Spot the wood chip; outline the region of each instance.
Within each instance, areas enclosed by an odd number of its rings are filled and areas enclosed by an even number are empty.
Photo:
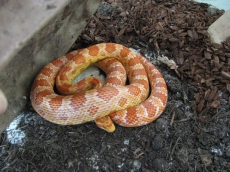
[[[209,106],[213,108],[219,108],[220,106],[220,101],[218,100],[214,100],[216,101],[211,102]]]
[[[218,87],[216,86],[214,86],[211,91],[207,99],[208,101],[212,101],[218,90]]]
[[[230,79],[230,72],[228,72],[222,71],[221,74],[222,76],[228,79]]]

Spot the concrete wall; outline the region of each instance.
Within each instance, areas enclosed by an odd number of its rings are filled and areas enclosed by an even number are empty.
[[[230,10],[229,10],[223,14],[220,18],[213,23],[212,24],[208,29],[209,35],[210,33],[210,38],[213,43],[221,44],[221,42],[225,41],[229,36],[230,38]]]
[[[96,10],[102,0],[43,0],[39,1],[23,0],[19,1],[15,0],[10,1],[6,0],[0,1],[0,88],[6,96],[8,103],[8,107],[5,113],[0,116],[0,133],[5,129],[21,110],[29,99],[29,94],[31,85],[36,75],[45,64],[66,53],[77,38],[86,25],[88,20]]]

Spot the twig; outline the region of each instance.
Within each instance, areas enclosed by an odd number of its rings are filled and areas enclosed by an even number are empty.
[[[184,122],[190,120],[190,118],[186,118],[179,120],[175,120],[174,123]]]
[[[170,123],[170,125],[171,127],[174,121],[175,115],[175,111],[173,111],[172,117]]]
[[[176,146],[177,146],[180,139],[180,137],[178,137],[174,146],[172,149],[172,152],[171,152],[169,160],[172,160],[172,156],[175,150]]]

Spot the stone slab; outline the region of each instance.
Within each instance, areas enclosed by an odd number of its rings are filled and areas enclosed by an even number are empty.
[[[6,0],[0,1],[0,88],[4,93],[8,102],[8,107],[5,113],[0,116],[0,133],[5,129],[21,110],[29,99],[29,94],[31,85],[37,73],[49,62],[56,58],[65,54],[77,38],[86,25],[88,20],[96,10],[102,0],[43,0],[39,1],[23,0],[19,1],[15,0],[10,1]]]
[[[222,16],[209,26],[208,31],[208,32],[210,35],[211,42],[214,43],[221,44],[221,42],[225,41],[227,37],[230,37],[230,10],[229,10],[222,15]]]

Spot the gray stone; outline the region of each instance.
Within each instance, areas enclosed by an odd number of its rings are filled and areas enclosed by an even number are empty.
[[[138,160],[134,160],[133,165],[134,170],[139,170],[140,169],[142,165],[140,161]]]
[[[168,170],[170,166],[168,162],[163,158],[158,158],[156,159],[152,162],[154,167],[158,170],[163,171],[167,171]]]
[[[20,111],[29,100],[30,87],[36,75],[46,64],[54,59],[63,55],[69,50],[71,46],[85,27],[87,22],[96,10],[102,0],[60,0],[38,1],[20,0],[22,1],[3,1],[0,5],[0,84],[0,88],[4,93],[8,102],[8,108],[4,114],[0,116],[0,133],[4,130]]]
[[[226,156],[229,157],[230,157],[230,145],[227,146],[225,152],[226,150]]]
[[[210,34],[210,38],[213,44],[214,43],[221,44],[221,42],[225,41],[228,36],[229,38],[230,32],[230,22],[226,22],[229,21],[230,21],[230,10],[229,10],[226,12],[211,25],[210,25],[208,29],[208,33]]]
[[[158,135],[153,139],[152,144],[152,148],[155,150],[161,149],[163,146],[163,140],[161,136]]]

